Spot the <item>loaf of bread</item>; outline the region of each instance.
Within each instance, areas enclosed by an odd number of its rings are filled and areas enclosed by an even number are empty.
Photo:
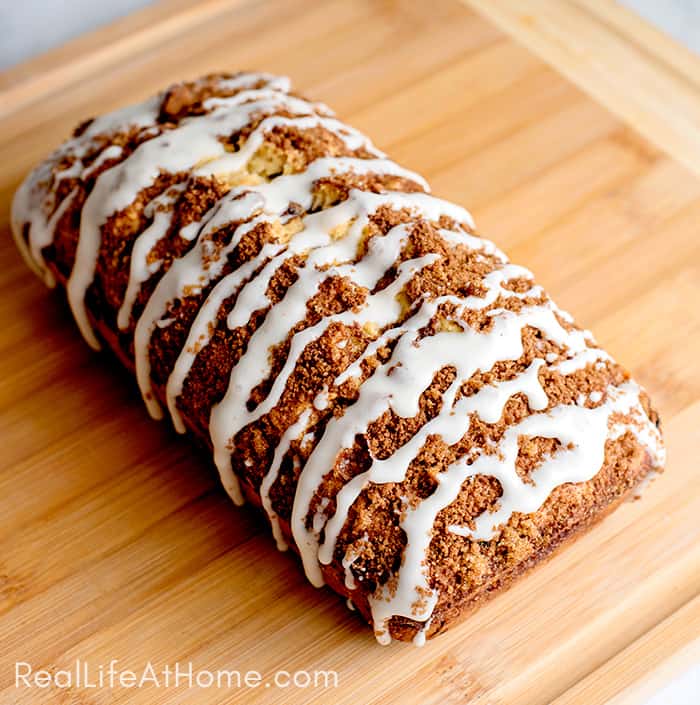
[[[224,486],[237,504],[246,498],[265,511],[279,548],[293,547],[313,585],[329,584],[371,623],[378,641],[411,640],[420,645],[610,511],[664,465],[658,418],[642,388],[534,282],[529,270],[510,263],[494,244],[478,236],[468,211],[430,195],[426,180],[389,160],[365,136],[336,119],[328,108],[291,92],[288,79],[262,74],[212,75],[174,86],[148,101],[83,123],[20,187],[13,202],[13,233],[26,262],[50,285],[62,284],[83,337],[96,349],[106,343],[135,374],[151,416],[170,415],[178,432],[188,431],[210,446]]]

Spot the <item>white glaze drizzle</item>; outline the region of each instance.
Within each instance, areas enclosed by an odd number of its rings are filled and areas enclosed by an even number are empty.
[[[94,278],[101,239],[101,228],[109,216],[130,206],[140,192],[153,184],[161,172],[172,173],[189,172],[202,177],[235,173],[245,165],[262,143],[265,132],[283,125],[296,125],[307,128],[336,122],[329,118],[313,117],[291,118],[271,117],[262,121],[246,141],[242,149],[232,154],[228,153],[219,138],[245,127],[257,112],[273,110],[283,105],[297,111],[311,113],[314,107],[305,101],[264,91],[251,91],[239,93],[221,102],[213,111],[202,116],[183,119],[177,127],[139,145],[127,159],[100,174],[82,209],[78,245],[73,269],[67,285],[69,303],[83,335],[91,346],[99,349],[99,343],[91,327],[85,304],[85,295]]]
[[[152,218],[152,223],[135,239],[130,260],[130,271],[126,290],[122,304],[118,312],[117,323],[121,330],[126,330],[130,323],[133,307],[142,285],[162,267],[162,260],[149,261],[149,256],[155,246],[167,232],[172,220],[171,212],[163,209],[173,205],[185,188],[184,184],[178,184],[171,187],[147,205],[145,209],[145,216]]]
[[[128,330],[141,286],[163,266],[151,253],[172,226],[171,210],[192,177],[226,177],[244,171],[270,131],[283,126],[304,130],[320,126],[339,137],[349,149],[365,148],[371,158],[319,158],[300,173],[276,177],[268,183],[233,187],[202,219],[180,230],[179,235],[194,245],[163,274],[135,326],[135,360],[140,388],[152,416],[162,414],[152,392],[149,350],[153,331],[172,324],[167,314],[171,302],[213,285],[195,316],[166,386],[167,407],[178,431],[185,430],[177,402],[199,352],[207,345],[224,300],[237,295],[226,321],[229,330],[247,324],[255,310],[268,309],[231,372],[226,393],[211,413],[210,430],[216,463],[227,491],[240,504],[243,496],[231,466],[231,444],[237,433],[276,407],[304,350],[335,324],[376,327],[381,333],[331,384],[325,386],[282,434],[258,491],[280,551],[287,547],[269,493],[294,442],[316,443],[302,468],[297,453],[291,458],[300,473],[292,509],[291,530],[311,583],[323,584],[322,567],[334,561],[338,541],[354,503],[369,484],[400,483],[430,437],[438,434],[450,446],[465,436],[475,415],[488,424],[497,423],[511,397],[524,394],[532,413],[506,430],[498,444],[477,448],[436,475],[437,487],[429,497],[411,505],[405,499],[400,525],[408,538],[400,570],[369,598],[378,642],[390,642],[390,618],[399,615],[421,622],[413,643],[424,644],[439,597],[430,584],[428,554],[436,517],[454,502],[467,481],[480,473],[498,479],[503,491],[496,509],[484,512],[468,525],[452,524],[447,530],[467,540],[491,540],[514,514],[536,512],[557,485],[590,480],[604,464],[605,444],[631,432],[650,455],[655,469],[665,460],[659,433],[643,412],[639,389],[632,381],[582,396],[574,404],[551,407],[539,377],[545,369],[564,375],[607,364],[612,358],[596,346],[590,333],[561,325],[573,319],[549,300],[519,309],[489,308],[492,325],[485,333],[472,330],[460,316],[510,298],[541,300],[545,295],[536,284],[520,294],[505,286],[510,280],[533,277],[526,269],[512,265],[492,243],[461,231],[439,230],[445,243],[470,247],[477,257],[494,257],[500,264],[482,279],[485,295],[422,300],[406,321],[396,324],[403,311],[397,297],[416,273],[438,261],[436,253],[401,262],[390,285],[369,295],[357,310],[330,315],[292,335],[287,358],[264,400],[250,411],[245,402],[271,371],[269,351],[285,341],[291,329],[305,319],[308,302],[329,277],[347,277],[370,292],[398,259],[412,225],[401,225],[370,239],[365,256],[356,259],[370,216],[382,206],[411,209],[415,217],[436,223],[443,214],[459,223],[474,226],[467,211],[423,193],[370,193],[352,189],[345,202],[312,214],[314,183],[337,174],[383,174],[408,178],[429,191],[426,181],[385,158],[364,135],[336,120],[325,106],[289,96],[289,79],[252,73],[219,80],[223,89],[240,91],[232,96],[207,100],[205,114],[181,120],[175,128],[158,133],[161,96],[99,118],[57,151],[54,160],[71,155],[74,161],[53,179],[87,178],[122,153],[119,145],[106,146],[88,167],[82,162],[99,137],[131,125],[150,137],[122,161],[100,173],[82,210],[76,259],[68,285],[69,300],[79,327],[90,344],[98,346],[85,309],[85,295],[94,278],[104,222],[127,206],[163,172],[188,175],[144,206],[149,224],[133,242],[128,283],[118,317],[118,328]],[[371,423],[389,409],[405,419],[417,415],[421,395],[444,366],[455,369],[455,378],[443,394],[440,411],[387,459],[372,458],[368,469],[350,480],[336,493],[334,514],[328,517],[329,497],[319,498],[310,528],[308,518],[324,478],[339,457]],[[34,171],[17,191],[12,210],[13,234],[24,259],[50,286],[55,283],[41,252],[53,242],[56,225],[70,206],[76,190],[56,204],[54,192],[41,192],[51,175],[51,160]],[[463,382],[500,362],[517,360],[523,355],[522,332],[529,325],[565,352],[543,354],[515,377],[482,387],[469,397],[459,397]],[[245,235],[261,223],[286,225],[295,215],[287,212],[291,203],[303,214],[300,230],[287,242],[268,242],[255,257],[221,278],[227,259]],[[318,440],[308,429],[314,417],[328,409],[334,388],[361,374],[364,363],[393,341],[393,353],[360,385],[357,399],[341,416],[331,417]],[[558,438],[560,449],[543,460],[525,483],[515,471],[520,436]],[[306,257],[298,278],[274,305],[266,297],[268,284],[284,262],[297,254]],[[457,328],[422,337],[420,333],[445,306],[455,307],[451,317]],[[236,132],[266,113],[237,152],[227,152],[219,137]],[[341,560],[348,591],[359,589],[353,569],[360,556],[357,541]],[[232,223],[238,223],[225,247],[213,248],[212,235]],[[340,225],[348,228],[341,238],[333,234]],[[273,115],[282,108],[294,117]]]
[[[264,476],[259,491],[263,507],[267,514],[270,521],[277,548],[281,551],[287,550],[288,546],[280,527],[278,515],[273,508],[270,496],[270,490],[277,478],[281,464],[290,447],[291,442],[299,437],[307,427],[311,413],[311,409],[305,409],[297,421],[290,426],[282,436],[276,448],[272,462]]]
[[[514,511],[527,513],[536,511],[554,488],[566,482],[583,482],[589,480],[598,472],[604,459],[605,443],[609,436],[609,420],[612,413],[634,413],[643,427],[652,434],[647,437],[655,448],[659,443],[658,434],[653,434],[639,403],[639,388],[631,382],[609,390],[607,403],[593,410],[572,406],[558,406],[545,413],[531,415],[515,426],[509,428],[499,446],[499,454],[482,454],[470,465],[462,458],[437,475],[438,488],[414,509],[407,509],[401,525],[407,536],[407,544],[401,569],[391,591],[382,586],[370,599],[375,630],[379,643],[390,641],[389,622],[393,615],[404,615],[419,621],[430,619],[439,596],[431,587],[425,563],[432,535],[432,528],[439,512],[455,501],[465,480],[478,474],[495,476],[504,487],[504,494],[500,499],[501,508],[496,512],[482,514],[476,519],[476,531],[464,527],[450,526],[451,532],[481,540],[488,540],[495,534],[494,525],[506,521]],[[572,443],[573,449],[560,451],[539,466],[532,477],[534,484],[523,483],[514,470],[518,449],[518,437],[522,435],[558,438],[565,444]],[[654,460],[663,463],[663,455],[659,454]]]
[[[464,213],[452,205],[424,194],[395,193],[378,195],[352,190],[348,199],[338,206],[306,217],[304,230],[294,237],[289,247],[278,257],[285,258],[292,249],[312,249],[305,267],[308,273],[289,289],[280,303],[273,307],[260,328],[256,330],[248,344],[248,351],[233,368],[225,397],[211,410],[210,431],[216,464],[226,486],[233,488],[232,499],[240,502],[241,496],[231,469],[230,442],[237,432],[271,410],[279,400],[299,357],[309,343],[317,339],[333,323],[362,325],[371,322],[383,327],[396,320],[402,310],[397,296],[416,271],[436,260],[438,255],[429,255],[401,264],[395,281],[382,291],[368,298],[360,312],[349,311],[322,319],[319,323],[294,335],[284,367],[276,377],[267,398],[251,412],[241,403],[270,372],[268,355],[252,354],[254,350],[268,350],[285,338],[291,326],[305,315],[307,301],[318,289],[321,279],[309,265],[349,262],[355,255],[369,215],[381,205],[404,203],[436,221],[442,213]],[[352,273],[352,279],[371,288],[396,258],[400,243],[405,236],[405,228],[397,227],[383,238],[372,239],[367,257],[348,270],[336,269],[342,275]],[[228,320],[230,329],[248,321],[252,312],[258,308],[269,280],[281,262],[273,260],[241,290]],[[353,220],[346,237],[335,241],[329,234],[335,227]],[[395,238],[394,247],[388,250],[381,248],[385,238],[391,241]]]
[[[411,179],[421,184],[422,178],[385,159],[336,158],[316,160],[304,173],[282,176],[267,184],[234,188],[205,218],[195,246],[184,256],[176,261],[160,281],[138,323],[136,334],[136,365],[138,382],[150,413],[156,418],[160,418],[160,409],[151,392],[148,346],[156,323],[165,312],[169,303],[182,296],[185,290],[196,291],[205,287],[220,274],[228,256],[248,232],[261,223],[278,221],[291,202],[297,203],[306,211],[312,206],[312,184],[335,173],[352,172],[358,174],[377,172]],[[286,248],[274,242],[267,244],[258,255],[221,280],[209,295],[191,328],[187,340],[173,370],[167,386],[167,403],[177,430],[183,433],[184,427],[175,403],[198,351],[208,342],[210,326],[223,301],[236,292],[259,266],[278,255],[277,266],[284,260],[313,246],[315,242],[332,242],[328,230],[313,227],[319,218],[307,217],[305,232],[291,241]],[[208,236],[218,228],[235,221],[248,221],[239,226],[229,244],[218,251],[216,258],[212,262]],[[257,307],[276,265],[270,264],[266,278],[259,277],[247,293]],[[247,322],[252,312],[241,305],[239,317],[242,324]],[[327,217],[321,220],[323,227],[327,226]],[[336,213],[347,214],[347,207]],[[230,327],[236,327],[235,316]]]

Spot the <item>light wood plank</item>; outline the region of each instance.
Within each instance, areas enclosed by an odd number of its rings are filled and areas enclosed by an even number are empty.
[[[556,700],[552,705],[573,705],[584,702],[590,705],[634,705],[649,699],[660,690],[670,679],[679,675],[687,668],[700,663],[700,597],[696,597],[586,678]]]
[[[633,126],[648,139],[696,172],[700,172],[700,99],[697,82],[700,71],[700,58],[672,44],[657,31],[615,5],[612,0],[585,2],[578,0],[528,0],[526,4],[516,0],[462,0],[478,10],[574,82],[615,114]]]
[[[457,0],[435,0],[429,14],[418,0],[390,3],[296,0],[259,2],[170,0],[6,75],[0,94],[12,101],[0,125],[0,346],[5,372],[0,377],[0,425],[4,457],[0,480],[0,661],[31,660],[35,667],[59,668],[80,657],[96,665],[117,657],[124,668],[192,660],[196,667],[257,669],[268,675],[276,668],[337,669],[340,681],[338,690],[178,691],[46,692],[46,702],[129,703],[275,703],[472,703],[539,705],[561,696],[563,702],[586,702],[593,683],[604,682],[602,693],[616,693],[639,682],[641,673],[626,666],[634,656],[647,664],[700,592],[700,491],[694,461],[700,453],[700,320],[691,314],[700,302],[697,225],[700,214],[700,180],[686,167],[695,147],[681,160],[673,145],[691,136],[685,120],[694,120],[694,61],[663,42],[650,79],[642,72],[653,48],[653,31],[626,18],[609,3],[531,1],[536,22],[512,20],[509,0],[495,0],[489,12],[529,46],[528,50]],[[94,356],[77,337],[65,306],[26,271],[10,242],[7,213],[12,191],[25,171],[68,133],[81,118],[148,95],[170,81],[216,69],[255,67],[292,74],[297,86],[327,102],[405,164],[428,175],[437,194],[471,206],[484,233],[494,237],[515,260],[533,269],[561,305],[572,311],[647,387],[661,408],[671,452],[668,472],[651,486],[642,501],[624,506],[592,532],[425,649],[376,647],[364,626],[332,594],[309,587],[291,557],[277,553],[259,516],[230,508],[205,460],[163,425],[149,423],[133,384],[107,356]],[[590,47],[606,51],[606,61],[630,64],[635,78],[606,110],[537,58],[538,53],[560,67],[601,101],[611,100],[612,78],[589,90],[602,68],[590,58]],[[685,115],[655,132],[665,115],[649,113],[647,90],[661,88]],[[0,702],[35,703],[36,693],[14,690],[11,668],[0,671]],[[578,45],[544,49],[555,38],[561,42],[580,26]],[[681,639],[665,642],[664,658],[685,646]],[[619,119],[622,114],[646,135],[642,138]]]

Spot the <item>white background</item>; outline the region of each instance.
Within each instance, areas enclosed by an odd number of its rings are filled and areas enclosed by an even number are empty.
[[[5,69],[36,54],[58,45],[75,36],[148,4],[150,0],[0,0],[0,70]],[[625,5],[635,10],[688,46],[700,53],[700,0],[619,0]]]
[[[0,0],[0,71],[60,44],[75,36],[109,22],[134,10],[149,4],[148,0]],[[696,51],[700,54],[700,0],[618,0]],[[646,705],[700,705],[700,663],[675,680],[650,700]]]

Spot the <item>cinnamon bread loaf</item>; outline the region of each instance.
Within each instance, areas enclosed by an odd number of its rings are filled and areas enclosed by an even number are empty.
[[[312,584],[326,583],[353,602],[383,644],[394,638],[422,643],[612,509],[665,463],[658,418],[642,388],[536,285],[529,270],[511,263],[493,244],[478,235],[466,210],[430,195],[426,180],[388,160],[365,136],[336,119],[328,108],[292,93],[287,79],[263,74],[214,75],[177,85],[145,102],[87,122],[23,182],[13,202],[13,233],[26,262],[50,285],[62,284],[83,337],[96,349],[105,342],[134,373],[152,417],[170,416],[179,432],[189,431],[210,445],[224,486],[237,504],[247,498],[265,511],[279,548],[294,547]]]

